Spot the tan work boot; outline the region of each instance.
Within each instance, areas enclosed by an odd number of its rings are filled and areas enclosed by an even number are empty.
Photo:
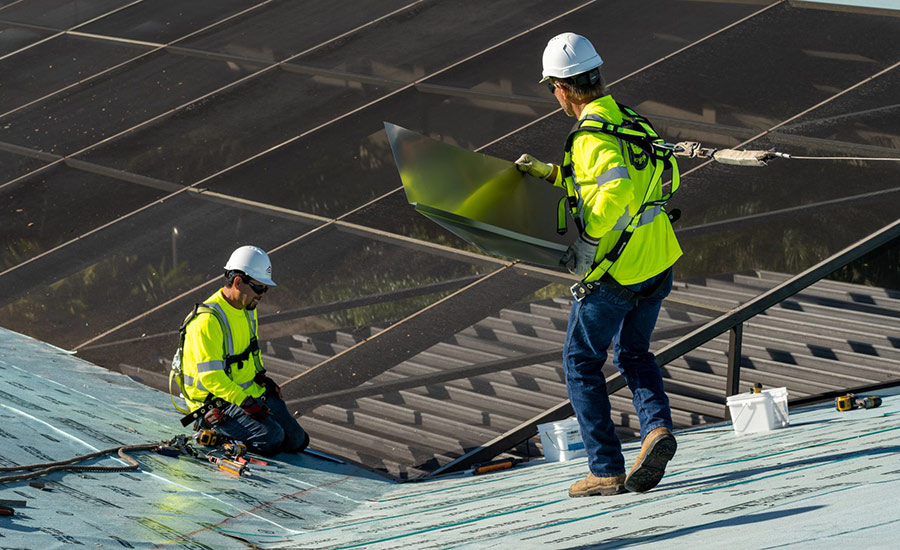
[[[570,497],[579,497],[595,495],[602,495],[606,496],[618,494],[625,492],[624,485],[625,475],[602,477],[589,473],[587,477],[573,484],[570,488],[568,493]]]
[[[653,430],[646,436],[642,444],[641,450],[631,470],[627,475],[625,482],[625,488],[632,492],[646,492],[653,488],[660,482],[664,475],[667,462],[672,459],[676,451],[677,445],[675,438],[667,427],[661,427]]]

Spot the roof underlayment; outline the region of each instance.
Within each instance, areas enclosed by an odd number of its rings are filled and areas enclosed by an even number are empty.
[[[172,458],[149,452],[134,453],[141,469],[124,473],[53,473],[41,491],[23,481],[0,486],[0,499],[25,501],[12,517],[0,517],[0,546],[7,548],[183,548],[187,549],[270,548],[578,548],[696,548],[711,545],[728,549],[811,548],[834,546],[894,547],[899,520],[892,505],[900,488],[900,468],[897,463],[900,398],[884,393],[884,404],[879,408],[838,413],[830,403],[790,410],[791,426],[765,433],[736,435],[727,422],[678,432],[679,450],[662,483],[649,493],[575,499],[566,497],[567,486],[586,473],[585,458],[564,462],[533,461],[505,471],[479,476],[461,474],[415,483],[392,483],[361,469],[306,455],[282,455],[240,479],[190,457]],[[0,328],[0,371],[7,385],[0,397],[0,437],[5,465],[58,460],[118,445],[166,440],[180,431],[166,395],[30,338]],[[633,443],[625,446],[626,460],[633,460],[639,448]],[[117,465],[122,461],[110,458],[90,463]]]

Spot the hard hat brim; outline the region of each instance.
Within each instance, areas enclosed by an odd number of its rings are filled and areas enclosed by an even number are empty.
[[[274,281],[269,278],[262,278],[254,277],[255,279],[264,284],[268,286],[273,287],[277,286],[277,285]]]

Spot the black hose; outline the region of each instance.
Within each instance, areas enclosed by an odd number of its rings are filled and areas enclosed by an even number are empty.
[[[126,453],[131,451],[150,450],[158,448],[166,443],[151,443],[116,447],[87,454],[60,461],[9,467],[0,467],[0,472],[11,472],[27,470],[36,470],[12,476],[0,477],[0,483],[20,481],[42,476],[59,470],[101,472],[113,472],[132,471],[138,469],[139,463]],[[123,466],[73,465],[73,463],[107,455],[117,451],[118,456],[127,461],[130,465]]]

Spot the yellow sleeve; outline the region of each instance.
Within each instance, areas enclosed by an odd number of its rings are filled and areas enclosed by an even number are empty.
[[[604,134],[581,134],[574,139],[572,154],[576,180],[580,185],[584,207],[586,230],[589,236],[599,239],[611,230],[626,211],[627,207],[634,197],[634,184],[630,178],[627,165],[623,157],[617,140],[612,136]]]
[[[195,358],[197,375],[202,386],[208,392],[233,404],[240,405],[248,394],[225,373],[224,336],[219,322],[212,313],[202,313],[188,325],[185,342],[185,347],[191,346],[191,356]]]
[[[563,168],[561,164],[557,166],[556,177],[552,184],[554,187],[558,187],[564,190],[566,189],[564,181],[563,174],[562,176]]]

